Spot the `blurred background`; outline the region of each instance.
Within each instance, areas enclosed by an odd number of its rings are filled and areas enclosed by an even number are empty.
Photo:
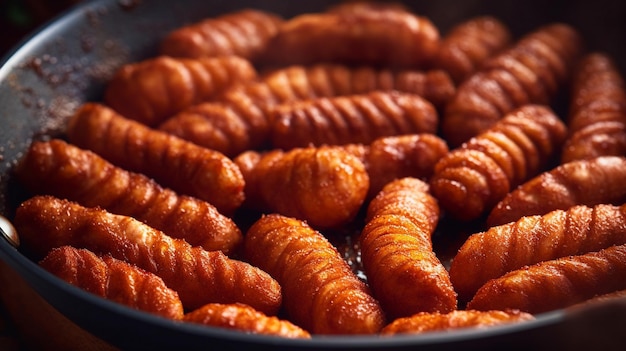
[[[79,2],[81,0],[0,0],[0,40],[0,56],[2,56],[18,42],[36,28],[71,6]]]

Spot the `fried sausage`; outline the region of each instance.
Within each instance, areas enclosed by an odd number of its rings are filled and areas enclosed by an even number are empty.
[[[576,205],[593,206],[599,204],[609,204],[620,205],[626,201],[626,158],[615,156],[603,156],[596,158],[569,162],[548,170],[525,182],[505,196],[491,211],[487,219],[487,225],[493,226],[515,221],[523,216],[534,215],[541,215],[557,209],[565,210]]]
[[[611,57],[603,53],[595,52],[586,55],[580,63],[575,72],[568,120],[569,134],[563,149],[561,163],[577,160],[611,155],[618,156],[626,155],[626,84]]]
[[[310,333],[299,327],[287,320],[280,319],[274,316],[268,316],[244,304],[222,304],[212,303],[203,306],[184,315],[183,321],[193,323],[217,327],[232,329],[247,333],[268,335],[272,335],[287,338],[311,338]]]
[[[314,334],[375,334],[384,326],[384,314],[378,302],[372,297],[366,284],[357,277],[335,248],[321,233],[314,230],[303,221],[271,213],[262,217],[251,226],[245,236],[245,249],[246,257],[250,262],[271,274],[280,284],[283,290],[283,306],[290,320]]]
[[[499,278],[492,279],[480,288],[472,299],[467,305],[468,309],[486,310],[499,309],[518,309],[529,313],[536,314],[570,306],[589,299],[595,296],[621,290],[626,289],[626,245],[619,245],[610,247],[599,251],[542,262],[516,270],[510,272]]]
[[[329,145],[343,145],[353,143],[362,143],[369,144],[379,137],[397,135],[419,133],[436,133],[438,125],[438,114],[433,105],[418,95],[407,94],[394,91],[388,92],[377,91],[365,94],[314,99],[297,101],[278,105],[273,110],[271,136],[272,146],[286,150],[298,147]]]
[[[388,183],[396,179],[407,177],[417,178],[425,181],[429,180],[433,173],[435,164],[449,152],[446,142],[435,134],[426,133],[384,137],[375,140],[370,144],[354,144],[344,145],[344,149],[358,157],[364,164],[370,180],[370,185],[368,198],[372,198]]]
[[[220,152],[204,148],[157,130],[151,129],[137,122],[125,118],[103,105],[95,103],[86,103],[77,110],[68,123],[67,132],[69,141],[79,147],[91,150],[115,165],[133,172],[142,173],[154,179],[160,184],[182,194],[193,196],[211,203],[223,214],[230,215],[241,205],[244,199],[244,179],[239,169],[230,159]]]
[[[308,64],[323,62],[332,62],[348,64],[357,64],[398,68],[425,68],[436,54],[440,38],[438,29],[428,18],[403,11],[361,11],[351,12],[334,12],[302,14],[285,21],[274,38],[269,42],[264,61],[275,65]]]
[[[417,334],[435,331],[445,331],[456,330],[462,328],[482,328],[509,323],[516,323],[525,321],[534,320],[534,316],[528,313],[515,310],[511,310],[501,311],[497,310],[487,311],[465,310],[456,310],[446,313],[430,312],[421,312],[411,316],[397,319],[392,322],[383,328],[381,332],[382,335],[389,336],[400,334]]]
[[[509,113],[489,129],[474,137],[445,156],[435,166],[434,173],[430,181],[431,190],[447,213],[460,220],[473,220],[488,212],[516,186],[541,171],[555,153],[559,152],[566,135],[566,126],[548,107],[539,105],[526,105]]]
[[[491,16],[478,16],[460,23],[455,26],[443,37],[435,60],[434,65],[447,71],[456,83],[459,84],[481,68],[484,61],[501,52],[511,44],[511,34],[507,26],[499,20]]]
[[[524,216],[517,221],[490,228],[484,232],[473,234],[465,241],[452,261],[450,272],[451,279],[460,299],[468,301],[480,287],[490,279],[497,278],[508,272],[524,266],[571,255],[578,255],[603,249],[613,245],[626,244],[626,206],[598,205],[591,207],[580,205],[564,210],[555,210],[544,215]]]
[[[218,16],[209,18],[175,29],[168,34],[160,44],[160,54],[178,57],[189,57],[193,58],[225,56],[236,55],[254,61],[266,48],[267,43],[277,32],[284,20],[277,14],[256,9],[244,9],[228,13]]]
[[[245,177],[247,206],[264,211],[270,211],[305,220],[313,227],[322,228],[334,228],[346,223],[354,218],[364,202],[369,188],[369,177],[362,162],[356,157],[341,148],[325,147],[296,148],[288,152],[274,150],[252,158],[246,155],[256,151],[249,151],[237,157],[234,161],[239,167]]]
[[[571,69],[582,52],[582,40],[579,33],[573,28],[563,23],[553,23],[539,28],[520,39],[512,47],[485,61],[481,69],[468,78],[457,88],[455,96],[451,98],[441,119],[442,134],[451,147],[456,147],[490,127],[510,111],[526,104],[547,104],[553,99],[558,89],[569,78]]]
[[[233,253],[243,241],[243,234],[232,219],[221,214],[213,205],[192,197],[179,195],[170,189],[163,188],[151,179],[141,174],[129,172],[111,164],[91,151],[81,149],[57,138],[47,142],[33,142],[16,168],[17,179],[31,192],[37,194],[46,194],[75,201],[86,207],[101,207],[110,212],[133,217],[175,238],[183,239],[193,245],[201,246],[208,251],[221,250],[227,254]]]
[[[393,90],[420,95],[439,109],[453,96],[455,89],[454,84],[448,74],[442,70],[417,71],[413,70],[395,71],[364,66],[352,67],[336,64],[317,64],[310,66],[292,66],[275,70],[264,76],[260,82],[249,82],[229,89],[212,103],[203,103],[190,107],[170,118],[160,125],[160,129],[195,143],[224,153],[233,157],[249,149],[261,149],[269,146],[271,110],[275,105],[299,100],[346,95],[363,94],[377,90]]]
[[[183,318],[183,306],[177,292],[167,287],[161,278],[135,266],[107,255],[100,257],[87,249],[79,249],[69,246],[62,246],[51,250],[39,263],[42,268],[69,283],[99,296],[135,309],[159,315],[163,317],[178,320]]]
[[[224,303],[245,303],[266,314],[273,315],[277,313],[282,300],[280,285],[265,272],[245,262],[228,258],[220,251],[207,251],[199,247],[193,247],[184,240],[174,239],[155,229],[131,217],[112,214],[101,209],[83,207],[76,203],[47,196],[36,196],[22,203],[17,209],[14,223],[25,249],[33,255],[42,257],[53,248],[67,245],[88,249],[99,255],[108,255],[127,262],[161,277],[166,285],[177,292],[186,310],[193,310],[211,302]]]
[[[258,78],[256,71],[249,61],[235,56],[214,58],[188,59],[161,56],[122,66],[109,81],[105,89],[104,102],[122,115],[152,127],[185,108],[201,102],[209,100],[232,85]]]
[[[415,178],[402,178],[389,183],[371,202],[368,208],[365,225],[359,237],[363,267],[373,294],[379,301],[389,319],[404,317],[420,312],[449,312],[457,308],[456,294],[451,283],[448,273],[433,251],[431,237],[439,220],[439,208],[436,200],[428,192],[428,184]]]
[[[299,99],[307,99],[319,97],[328,97],[368,93],[374,91],[395,90],[420,95],[437,107],[441,107],[454,95],[455,89],[454,83],[448,73],[442,69],[420,70],[394,70],[369,66],[351,66],[328,63],[320,63],[306,66],[302,65],[295,65],[271,71],[263,79],[278,92],[282,92],[283,101],[287,102]],[[294,94],[297,98],[292,97]]]

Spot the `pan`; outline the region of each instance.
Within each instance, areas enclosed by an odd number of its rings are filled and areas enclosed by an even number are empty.
[[[0,215],[12,219],[16,207],[26,195],[11,174],[12,167],[33,140],[60,135],[69,116],[84,102],[101,100],[106,83],[121,65],[157,55],[158,40],[174,28],[209,17],[247,7],[252,7],[275,12],[287,18],[300,13],[322,11],[335,1],[214,1],[180,0],[175,2],[164,0],[98,0],[83,2],[51,21],[23,40],[0,61]],[[95,296],[68,284],[46,272],[20,252],[9,235],[12,231],[8,220],[1,225],[3,237],[0,241],[0,258],[4,266],[16,274],[3,275],[2,291],[21,284],[75,326],[111,347],[123,349],[257,349],[394,350],[411,349],[445,350],[516,347],[542,349],[618,348],[626,344],[623,328],[626,323],[626,300],[618,299],[587,307],[566,309],[541,314],[533,321],[487,328],[381,338],[376,336],[339,336],[315,337],[311,340],[291,340],[176,322],[131,309]],[[626,68],[626,3],[608,0],[584,1],[514,1],[478,0],[464,1],[443,0],[434,2],[406,2],[408,7],[431,18],[442,32],[465,19],[484,14],[494,15],[508,24],[514,35],[520,35],[548,22],[559,21],[570,23],[581,30],[591,50],[601,50],[613,55],[622,71]]]

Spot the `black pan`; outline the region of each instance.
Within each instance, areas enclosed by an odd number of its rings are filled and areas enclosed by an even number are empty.
[[[333,1],[249,1],[149,0],[102,0],[83,3],[54,20],[23,41],[0,62],[0,214],[10,219],[24,194],[11,175],[12,167],[33,139],[61,134],[68,116],[83,102],[99,100],[106,82],[120,65],[155,55],[158,39],[175,27],[207,17],[249,6],[273,11],[287,17],[303,12],[322,10]],[[566,309],[538,315],[535,321],[483,329],[387,338],[372,336],[354,336],[317,337],[311,340],[289,340],[180,323],[130,309],[94,296],[63,282],[40,268],[5,239],[0,239],[0,259],[17,272],[36,293],[75,324],[112,345],[125,349],[239,349],[250,347],[261,349],[430,349],[444,350],[512,346],[539,349],[611,348],[626,345],[626,300],[617,300],[588,308]],[[495,15],[508,24],[515,35],[520,35],[548,22],[557,21],[568,22],[581,30],[591,50],[602,50],[614,56],[623,72],[626,67],[626,3],[617,0],[573,1],[554,1],[440,0],[427,2],[407,2],[416,12],[429,16],[443,32],[452,25],[468,18],[483,14]]]

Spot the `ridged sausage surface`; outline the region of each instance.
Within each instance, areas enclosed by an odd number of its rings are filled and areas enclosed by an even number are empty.
[[[384,324],[384,315],[379,303],[371,296],[368,286],[355,275],[336,249],[321,233],[314,230],[303,221],[274,214],[270,214],[262,217],[252,225],[245,237],[245,252],[248,260],[271,274],[280,283],[283,290],[284,307],[289,319],[314,334],[377,334]]]

